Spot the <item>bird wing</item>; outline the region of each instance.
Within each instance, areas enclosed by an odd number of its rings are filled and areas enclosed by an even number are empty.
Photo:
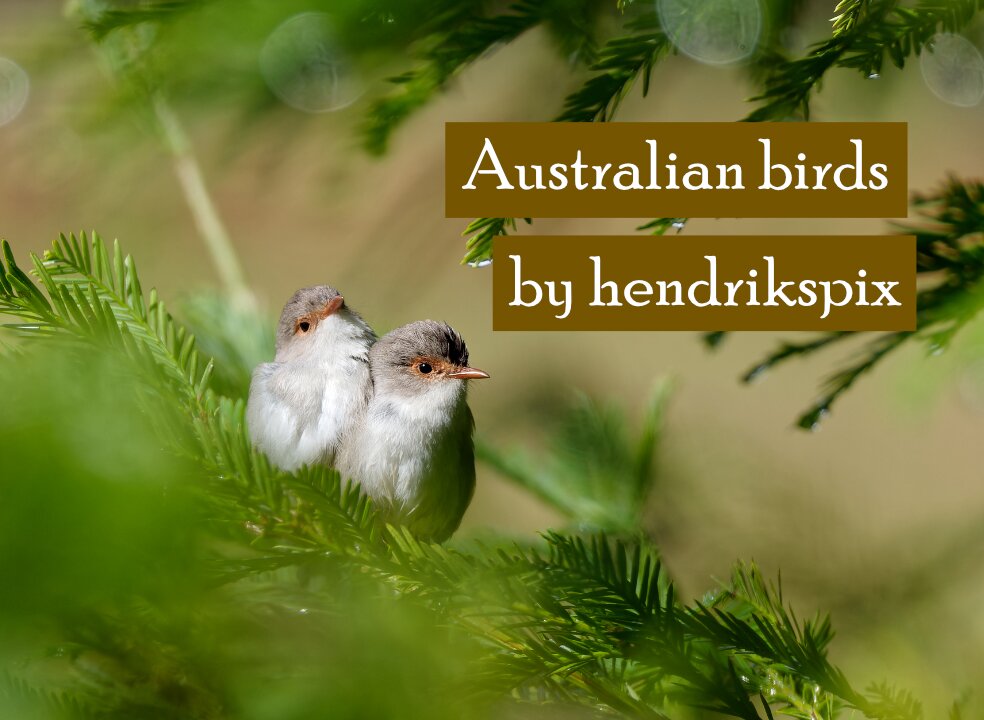
[[[451,536],[458,528],[465,513],[473,498],[476,484],[476,471],[475,467],[473,434],[475,425],[473,415],[470,409],[466,407],[467,419],[467,432],[459,432],[456,450],[458,458],[457,466],[459,470],[458,477],[454,478],[455,484],[456,496],[448,498],[448,502],[454,503],[454,512],[445,513],[448,521],[437,539],[441,541]]]
[[[257,367],[253,374],[247,408],[247,419],[250,436],[254,444],[268,455],[277,465],[288,469],[300,465],[303,460],[295,457],[303,432],[319,409],[320,393],[311,391],[304,378],[299,378],[281,363],[264,363]]]
[[[468,425],[469,433],[463,433],[459,450],[461,458],[462,476],[459,510],[459,518],[463,516],[474,495],[476,480],[474,445],[473,437],[475,426],[474,417],[469,407],[467,409]]]

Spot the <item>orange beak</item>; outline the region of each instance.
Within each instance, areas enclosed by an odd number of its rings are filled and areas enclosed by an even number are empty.
[[[447,374],[447,377],[458,379],[488,379],[490,376],[482,370],[470,367],[463,367]]]
[[[322,318],[326,318],[337,312],[344,304],[344,300],[343,296],[339,295],[330,300],[324,307],[322,314],[321,313]]]

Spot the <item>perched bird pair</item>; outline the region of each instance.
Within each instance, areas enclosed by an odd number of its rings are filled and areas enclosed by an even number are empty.
[[[468,351],[460,335],[448,325],[426,319],[396,329],[377,341],[376,334],[333,287],[319,286],[299,290],[285,305],[278,325],[275,361],[259,365],[253,374],[246,416],[252,441],[276,466],[289,471],[310,464],[333,464],[344,477],[357,480],[389,519],[406,524],[418,538],[440,541],[450,536],[457,528],[473,494],[475,482],[472,417],[466,401],[466,380],[490,377],[485,372],[468,366]]]

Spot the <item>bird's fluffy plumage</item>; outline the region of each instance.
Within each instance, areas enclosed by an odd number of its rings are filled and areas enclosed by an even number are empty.
[[[326,285],[299,290],[285,305],[278,327],[275,362],[262,364],[254,371],[247,410],[247,419],[251,440],[277,467],[291,471],[305,464],[331,463],[342,440],[365,410],[371,391],[368,353],[376,335],[357,313],[342,305],[325,315],[332,302],[341,303],[339,292]]]
[[[441,541],[456,530],[474,492],[475,480],[472,416],[466,401],[466,381],[443,376],[439,365],[461,368],[468,364],[468,351],[459,334],[445,324],[427,320],[404,326],[379,339],[370,352],[373,393],[360,424],[343,440],[336,464],[343,475],[357,480],[383,510],[410,528],[419,538]],[[413,364],[422,359],[435,362],[434,372],[423,376]]]

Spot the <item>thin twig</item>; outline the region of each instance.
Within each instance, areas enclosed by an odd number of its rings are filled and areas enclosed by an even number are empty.
[[[219,215],[205,182],[204,177],[190,141],[178,118],[167,102],[158,94],[151,103],[166,145],[173,158],[174,170],[198,230],[210,254],[228,295],[235,306],[243,310],[253,310],[256,306],[256,298],[246,281],[244,272],[231,239]]]

